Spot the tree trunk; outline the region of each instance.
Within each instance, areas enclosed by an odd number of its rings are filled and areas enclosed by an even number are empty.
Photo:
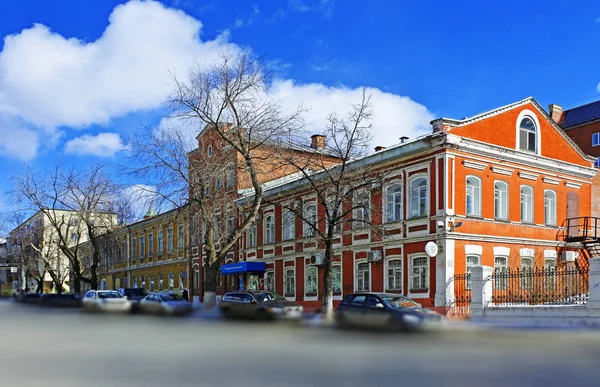
[[[205,307],[212,307],[216,306],[216,301],[217,279],[218,271],[219,267],[218,263],[209,264],[207,263],[204,268],[204,288],[203,303]]]
[[[44,277],[42,275],[41,279],[35,279],[37,284],[36,291],[36,293],[43,293],[43,279]]]
[[[76,294],[81,294],[81,282],[79,276],[75,274],[74,276],[73,274],[73,292]]]
[[[325,320],[329,321],[333,321],[333,294],[332,271],[333,247],[332,238],[328,238],[325,242],[324,272],[323,277],[323,290],[322,309],[323,315]]]

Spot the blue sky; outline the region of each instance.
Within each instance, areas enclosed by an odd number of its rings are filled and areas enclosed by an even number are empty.
[[[171,87],[169,71],[181,75],[193,61],[210,61],[221,46],[247,47],[264,56],[278,72],[279,82],[273,89],[287,107],[301,102],[312,108],[307,119],[317,129],[327,111],[343,109],[356,100],[359,86],[368,86],[374,97],[374,145],[389,145],[402,135],[414,136],[425,133],[429,120],[436,117],[462,118],[533,95],[543,106],[556,102],[568,108],[598,99],[600,50],[600,3],[593,1],[466,1],[456,2],[385,0],[225,0],[221,1],[165,0],[161,3],[142,1],[21,0],[0,2],[0,126],[0,166],[4,176],[0,181],[0,207],[6,204],[6,192],[10,187],[8,179],[27,163],[40,167],[60,158],[73,165],[99,161],[118,164],[123,161],[128,149],[121,137],[140,125],[157,125],[165,113],[162,104]]]

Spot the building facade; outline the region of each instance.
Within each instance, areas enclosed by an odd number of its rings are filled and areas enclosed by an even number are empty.
[[[383,183],[350,200],[365,200],[370,227],[358,227],[355,222],[347,221],[340,227],[335,251],[333,271],[335,301],[354,291],[385,291],[407,295],[427,307],[445,309],[455,302],[454,274],[468,273],[474,265],[487,265],[501,271],[511,267],[555,266],[585,264],[588,255],[581,245],[565,243],[565,236],[578,230],[566,230],[565,219],[590,215],[594,162],[563,131],[533,98],[526,99],[473,117],[460,120],[440,119],[432,121],[432,133],[385,149],[379,146],[377,152],[356,162],[363,163],[382,178]],[[274,203],[263,207],[259,221],[246,232],[232,258],[233,262],[246,262],[242,267],[253,267],[245,272],[224,270],[219,293],[241,287],[273,290],[309,308],[319,308],[321,304],[323,267],[319,264],[323,244],[308,231],[301,220],[284,210],[284,202],[294,201],[306,211],[313,211],[317,219],[323,219],[323,210],[316,201],[314,193],[298,179],[281,177],[264,190]],[[237,200],[237,221],[241,221],[248,199]],[[437,254],[430,256],[424,251],[428,241],[437,244]]]

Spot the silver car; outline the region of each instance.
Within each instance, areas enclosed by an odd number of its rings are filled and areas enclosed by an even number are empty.
[[[127,313],[131,311],[132,306],[132,302],[124,297],[123,295],[116,291],[106,290],[91,290],[87,292],[82,300],[82,304],[85,311],[106,312],[114,312]]]
[[[162,315],[168,315],[172,316],[189,314],[192,310],[192,306],[191,303],[182,298],[178,293],[151,293],[139,302],[139,311],[146,313]]]

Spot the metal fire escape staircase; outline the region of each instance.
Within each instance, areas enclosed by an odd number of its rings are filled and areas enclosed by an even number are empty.
[[[577,218],[571,218],[566,220],[566,225],[564,241],[568,244],[580,243],[583,247],[588,259],[591,258],[600,257],[600,218],[590,217],[579,217]]]

